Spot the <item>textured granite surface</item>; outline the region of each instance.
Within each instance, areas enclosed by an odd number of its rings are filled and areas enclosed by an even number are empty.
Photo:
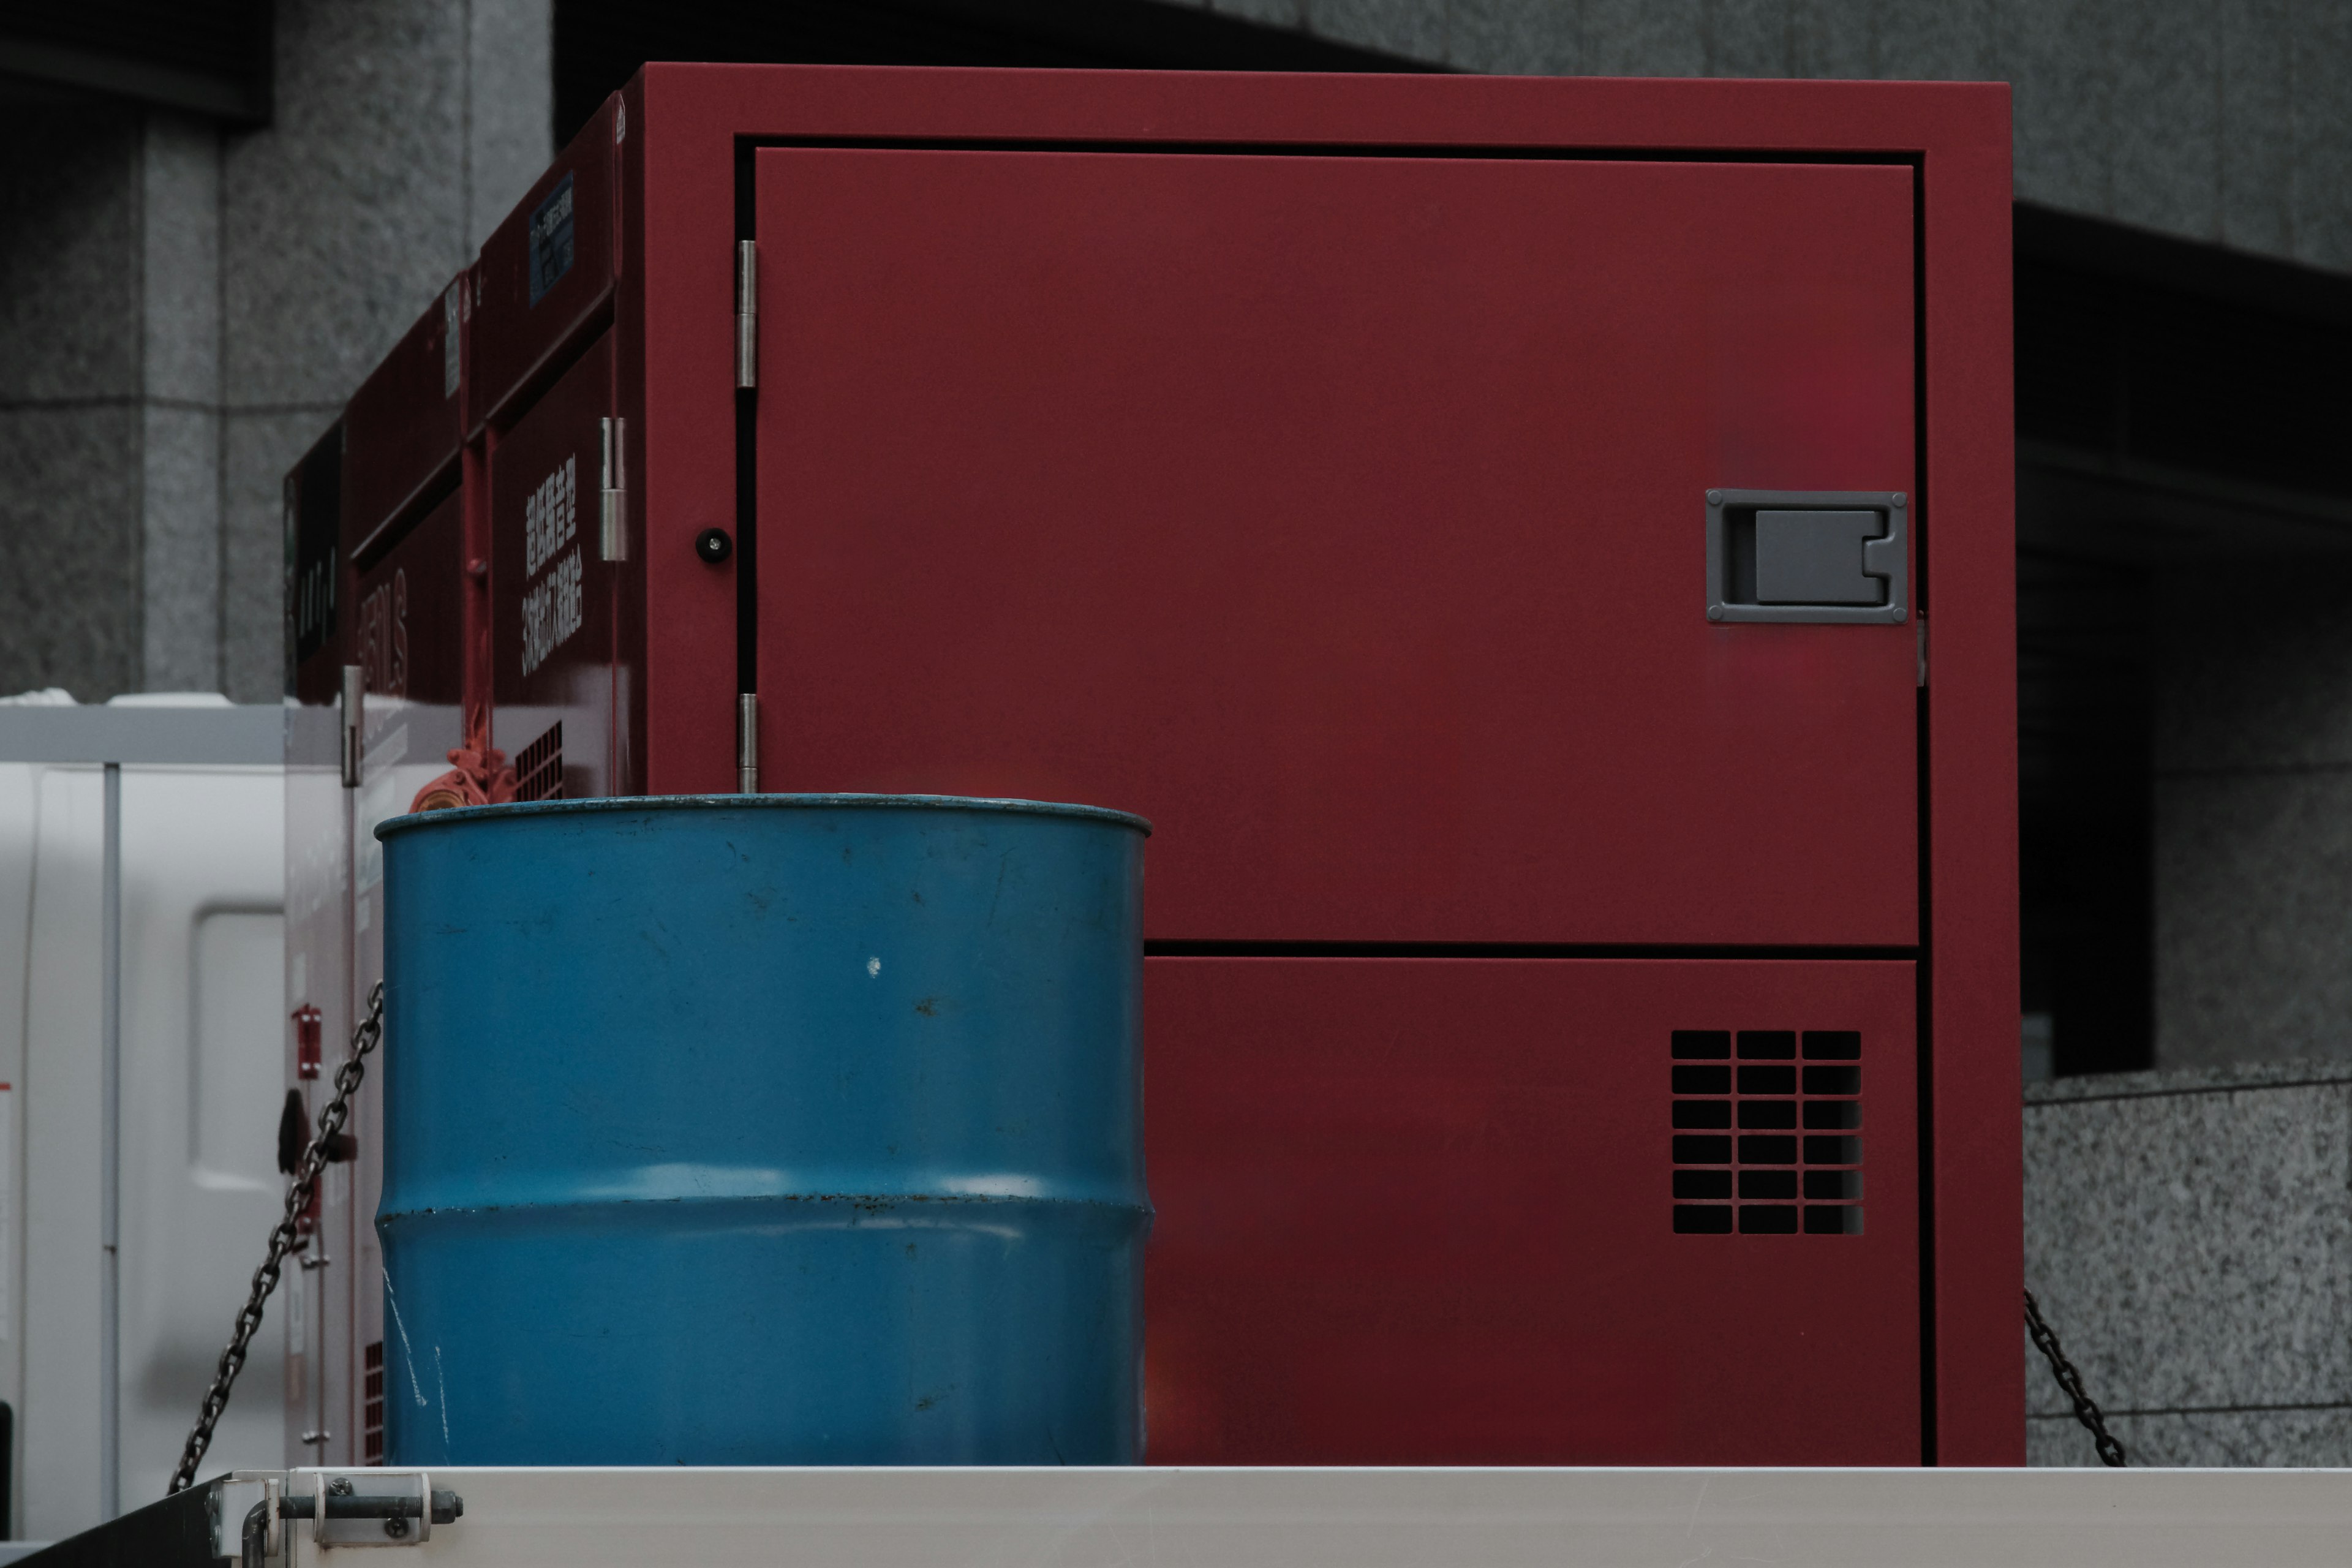
[[[139,410],[126,403],[93,405],[0,407],[0,692],[60,685],[84,700],[135,686],[140,651],[136,638],[139,557],[136,531],[139,475],[123,455],[138,451]]]
[[[220,419],[215,409],[152,402],[142,406],[140,422],[142,562],[139,685],[149,690],[217,690],[220,686]]]
[[[1247,20],[1285,27],[1303,27],[1307,23],[1307,0],[1200,0],[1202,7]]]
[[[1309,0],[1307,11],[1317,31],[1396,55],[1423,59],[1444,58],[1447,55],[1448,5],[1426,4],[1424,0]]]
[[[2119,1415],[2109,1422],[2110,1432],[2125,1446],[2127,1464],[2158,1468],[2191,1467],[2339,1468],[2352,1464],[2352,1406]],[[2028,1465],[2089,1468],[2099,1464],[2089,1433],[2070,1416],[2031,1418],[2028,1423]]]
[[[1853,43],[1838,51],[1842,76],[1898,79],[1989,79],[1996,77],[1992,63],[1999,54],[1999,11],[1991,4],[1954,5],[1946,0],[1880,0],[1862,9],[1865,20],[1857,25],[1855,10],[1851,6],[1800,5],[1821,31],[1852,37]]]
[[[2250,1058],[2352,1058],[2352,771],[2239,772],[2158,779],[2155,821],[2157,1061],[2168,1067]]]
[[[87,701],[137,689],[223,689],[240,700],[270,700],[280,681],[282,550],[278,479],[368,370],[442,287],[550,157],[550,0],[287,0],[276,7],[276,109],[268,129],[226,134],[207,121],[168,112],[45,102],[0,110],[0,689],[62,684]]]
[[[139,219],[140,231],[142,393],[149,399],[211,407],[220,397],[220,145],[216,130],[196,118],[156,110],[147,114],[142,143]]]
[[[1223,12],[1468,69],[1496,72],[1749,77],[1835,76],[1905,79],[2006,79],[2014,85],[2017,193],[2023,198],[2327,267],[2352,268],[2352,5],[2189,0],[1189,0]]]
[[[2235,565],[2216,563],[2188,572],[2160,574],[2154,582],[2153,622],[2163,630],[2155,646],[2154,763],[2160,774],[2200,777],[2225,772],[2352,769],[2352,603],[2327,571],[2284,571],[2269,563]]]
[[[2289,97],[2294,127],[2289,206],[2294,256],[2341,270],[2352,268],[2352,5],[2335,4],[2294,7],[2288,52],[2292,86]]]
[[[2352,965],[2344,961],[2352,949],[2352,609],[2326,574],[2249,565],[2161,575],[2156,584],[2155,847],[2157,1062],[2167,1067],[2263,1058],[2352,1058]]]
[[[226,142],[222,181],[223,402],[218,606],[222,688],[238,701],[272,700],[282,678],[282,473],[333,419],[343,400],[443,288],[551,157],[550,0],[392,0],[359,6],[318,0],[293,0],[278,7],[278,109],[270,130]]]
[[[1567,74],[1579,70],[1582,39],[1580,32],[1552,25],[1553,0],[1453,0],[1448,20],[1449,58],[1465,70],[1506,71],[1514,74]]]
[[[0,405],[130,396],[138,391],[138,273],[135,251],[139,119],[135,111],[110,105],[41,104],[0,108]]]
[[[2217,191],[2221,231],[2233,246],[2273,254],[2294,254],[2298,204],[2296,126],[2299,116],[2295,91],[2297,29],[2273,26],[2231,28],[2217,63],[2220,104],[2227,105],[2227,132],[2218,137]],[[2325,103],[2304,106],[2303,114],[2326,110]]]
[[[2085,1381],[2135,1458],[2165,1464],[2352,1464],[2352,1067],[2322,1061],[2063,1079],[2029,1088],[2024,1109],[2026,1278]],[[2044,1363],[2021,1339],[2028,1367],[2031,1463],[2095,1462]]]
[[[506,216],[552,157],[552,0],[468,0],[467,184],[467,247],[474,252]]]
[[[2352,1063],[2336,1059],[2319,1059],[2221,1063],[2185,1068],[2128,1073],[2087,1075],[2044,1080],[2025,1085],[2023,1094],[2029,1127],[2033,1111],[2043,1106],[2075,1101],[2105,1101],[2131,1099],[2166,1098],[2261,1089],[2352,1084]]]
[[[210,123],[158,110],[147,116],[142,142],[140,214],[142,404],[140,437],[141,616],[139,684],[151,690],[215,690],[220,687],[220,139]]]
[[[1706,75],[1711,39],[1704,0],[1585,0],[1581,6],[1583,72],[1599,75]]]
[[[268,132],[228,139],[223,184],[224,364],[226,402],[233,411],[341,403],[467,258],[465,80],[468,38],[466,0],[380,0],[365,6],[299,0],[278,7],[275,119]]]

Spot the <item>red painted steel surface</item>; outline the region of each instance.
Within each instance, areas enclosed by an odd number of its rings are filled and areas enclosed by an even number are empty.
[[[499,440],[489,460],[489,526],[492,543],[490,610],[494,742],[517,768],[523,798],[579,798],[610,795],[616,569],[601,560],[599,532],[602,423],[613,411],[612,342],[608,333],[594,343]],[[561,751],[560,772],[534,783],[530,748],[542,742]]]
[[[1704,492],[1711,486],[1897,491],[1912,488],[1911,179],[1905,168],[1505,160],[771,151],[758,157],[763,290],[759,479],[763,782],[767,788],[998,795],[1116,804],[1156,823],[1149,929],[1154,938],[1903,944],[1916,928],[1915,636],[1910,626],[1718,626],[1705,618]]]
[[[465,678],[464,601],[465,532],[462,499],[453,492],[408,530],[357,579],[349,658],[362,668],[369,700],[366,717],[372,727],[413,706],[427,706],[446,713],[428,733],[410,733],[403,742],[405,753],[430,761],[462,741],[459,713]]]
[[[551,703],[620,721],[572,791],[732,789],[740,555],[715,568],[692,552],[703,527],[739,529],[731,283],[739,155],[756,155],[764,264],[756,548],[769,788],[868,783],[1076,794],[1155,814],[1152,929],[1159,937],[1866,945],[1919,953],[1894,960],[1150,960],[1152,1165],[1162,1225],[1151,1294],[1155,1459],[1441,1458],[2018,1463],[2022,1458],[2015,973],[2007,89],[1974,85],[1475,79],[652,66],[605,108],[484,248],[464,357],[467,700],[501,700],[500,743],[528,743]],[[1664,1235],[1658,1033],[1709,1000],[1737,1008],[1857,1006],[1871,1017],[1869,1229],[1859,1237]],[[1916,691],[1916,627],[1705,626],[1699,493],[1714,486],[1909,489],[1932,683]],[[623,418],[630,559],[583,595],[583,628],[523,680],[519,502],[565,448],[579,457],[576,544],[594,555],[594,416]],[[572,172],[573,261],[530,304],[530,221]],[[313,648],[303,689],[327,700],[335,650]],[[1549,1233],[1575,1256],[1507,1250]]]
[[[342,426],[339,421],[321,437],[283,479],[281,505],[287,575],[285,616],[285,695],[302,706],[330,706],[339,700],[348,642],[352,582],[350,555],[341,525]]]
[[[1147,1127],[1155,1219],[1147,1295],[1150,1463],[1451,1463],[1914,1464],[1921,1452],[1913,966],[1895,962],[1261,959],[1150,958],[1146,963]],[[1860,1034],[1863,1235],[1688,1235],[1671,1230],[1673,1030],[1851,1030]]]
[[[644,552],[633,574],[642,581],[643,664],[623,667],[642,703],[642,786],[650,794],[726,792],[737,788],[738,590],[742,554],[716,568],[697,558],[692,541],[706,527],[737,532],[734,343],[734,142],[726,118],[681,113],[692,98],[664,93],[671,79],[642,72],[617,99],[629,132],[621,143],[629,195],[623,205],[623,271],[615,303],[615,323],[634,363],[623,396],[639,400],[631,409],[632,500]]]
[[[474,386],[467,415],[477,428],[487,418],[510,422],[514,399],[559,370],[562,351],[593,328],[611,310],[621,197],[617,189],[616,96],[593,117],[484,245],[477,270],[480,297],[472,335]]]
[[[644,302],[636,285],[646,238],[640,216],[644,168],[644,139],[626,134],[633,116],[643,121],[635,81],[627,94],[616,94],[611,106],[620,174],[614,333],[622,474],[627,495],[622,529],[626,559],[617,573],[615,607],[614,790],[625,794],[665,793],[647,771],[656,714],[648,700],[647,655],[654,639],[695,639],[725,651],[699,662],[704,674],[688,687],[674,678],[666,689],[660,741],[689,768],[686,745],[670,745],[669,712],[728,707],[733,695],[734,584],[732,571],[708,567],[694,555],[690,541],[704,524],[663,511],[648,515],[646,442],[650,354]],[[731,516],[710,518],[731,525]]]
[[[465,428],[461,366],[470,275],[461,273],[421,316],[390,353],[352,395],[345,412],[343,531],[352,559],[370,559],[381,551],[390,530],[415,521],[414,509],[436,489],[454,489]]]
[[[2006,89],[1986,89],[1977,115],[1930,152],[1924,188],[1927,269],[1925,594],[1930,678],[1924,692],[1927,762],[1931,1068],[1936,1461],[1947,1464],[2021,1464],[2025,1364],[2016,1347],[2021,1279],[2021,1129],[2015,1077],[2018,972],[2015,615],[2011,302],[2011,136]]]

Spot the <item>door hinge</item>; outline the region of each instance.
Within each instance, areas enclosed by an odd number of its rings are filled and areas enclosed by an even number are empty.
[[[618,563],[627,561],[626,494],[624,449],[625,419],[615,416],[601,419],[602,477],[601,485],[600,552],[603,562]]]
[[[757,340],[758,266],[756,242],[751,240],[738,241],[736,262],[736,389],[746,390],[756,388],[758,381]]]
[[[362,781],[362,733],[364,695],[364,669],[362,666],[346,664],[341,670],[341,767],[342,786],[347,789],[358,788]]]
[[[1928,683],[1928,649],[1927,619],[1923,613],[1915,616],[1916,644],[1916,686],[1924,689]]]
[[[759,793],[759,714],[757,694],[746,692],[739,695],[738,718],[738,758],[739,793],[749,795]]]

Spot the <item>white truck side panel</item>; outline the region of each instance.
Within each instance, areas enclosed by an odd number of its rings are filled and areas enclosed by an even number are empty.
[[[650,1563],[823,1565],[826,1568],[1394,1568],[1803,1563],[1810,1568],[2152,1568],[2342,1564],[2352,1523],[2352,1471],[1979,1469],[868,1468],[818,1469],[449,1469],[429,1472],[429,1486],[460,1495],[464,1515],[387,1560],[428,1568],[633,1568]],[[310,1521],[287,1521],[285,1568],[345,1562],[315,1545]],[[355,1477],[363,1494],[414,1493],[415,1475],[377,1470]],[[314,1494],[322,1478],[314,1471],[289,1479],[290,1494]]]
[[[274,1143],[281,1087],[282,798],[279,769],[131,767],[122,779],[123,935],[121,1440],[124,1507],[160,1497],[282,1202]],[[23,1019],[23,1073],[12,1081],[23,1112],[23,1331],[13,1354],[22,1375],[20,1534],[55,1539],[98,1523],[100,771],[94,767],[5,765],[23,783],[0,788],[0,843],[31,846],[30,894],[21,966],[0,971]],[[273,1310],[216,1435],[204,1471],[284,1463],[282,1339]]]

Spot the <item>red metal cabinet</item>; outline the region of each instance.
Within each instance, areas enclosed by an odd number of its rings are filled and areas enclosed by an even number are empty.
[[[428,308],[385,359],[352,395],[346,412],[347,440],[343,456],[343,521],[355,559],[379,554],[402,526],[456,487],[458,453],[466,435],[461,387],[465,320],[470,313],[470,279],[462,275],[449,283],[435,307]]]
[[[593,333],[612,314],[619,214],[615,148],[626,132],[617,97],[601,108],[485,243],[475,274],[481,321],[474,331],[468,408],[470,428],[478,433],[488,420],[511,424],[530,394],[561,373],[583,334]]]
[[[1718,625],[1705,618],[1705,493],[1711,488],[1905,492],[1913,488],[1912,173],[1904,167],[1500,159],[775,150],[758,153],[764,390],[757,405],[763,779],[782,789],[924,790],[1111,802],[1155,821],[1150,933],[1177,939],[1909,943],[1916,932],[1916,632],[1910,625]]]
[[[455,483],[465,524],[465,689],[538,795],[835,789],[1005,794],[1095,801],[1153,817],[1147,956],[1150,1452],[1160,1462],[2017,1463],[2021,1454],[2006,89],[1967,85],[1262,77],[652,65],[604,107],[488,242],[458,304],[463,453],[420,479],[402,454],[447,446],[425,325],[350,415],[370,429],[404,395],[429,432],[354,437],[373,494],[341,542],[380,553]]]
[[[1914,967],[1904,962],[1154,957],[1147,962],[1148,1145],[1154,1205],[1147,1348],[1152,1463],[1916,1463],[1920,1438]]]
[[[552,385],[496,447],[489,458],[493,735],[516,767],[520,799],[574,798],[612,794],[615,564],[606,560],[600,530],[605,445],[614,405],[610,334],[600,338]]]

